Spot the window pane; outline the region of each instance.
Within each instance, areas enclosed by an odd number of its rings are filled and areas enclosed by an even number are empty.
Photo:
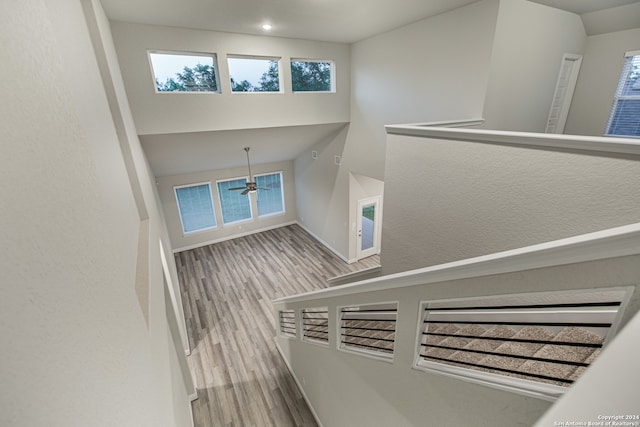
[[[213,56],[191,55],[156,53],[150,53],[151,60],[156,87],[159,92],[217,92],[217,87],[214,62]]]
[[[606,135],[617,136],[636,137],[640,136],[640,55],[627,57],[622,73],[611,110],[606,132]]]
[[[255,179],[258,189],[257,196],[258,217],[284,212],[284,206],[282,180],[282,173],[275,173],[275,174],[256,176]]]
[[[278,61],[272,58],[258,58],[228,57],[228,64],[232,89],[233,92],[280,92],[279,84]]]
[[[640,136],[640,99],[622,99],[617,101],[615,109],[612,116],[608,132],[609,135],[630,136]]]
[[[247,220],[252,218],[251,208],[249,199],[249,195],[243,195],[241,190],[230,191],[229,188],[242,187],[246,186],[246,180],[245,178],[227,181],[222,181],[217,183],[222,213],[223,223],[228,224],[239,221]]]
[[[315,91],[324,92],[332,90],[331,79],[331,62],[309,61],[291,61],[292,87],[294,92]]]
[[[209,183],[187,187],[175,188],[175,192],[180,216],[184,233],[192,232],[216,227],[216,222],[211,195],[211,189]]]

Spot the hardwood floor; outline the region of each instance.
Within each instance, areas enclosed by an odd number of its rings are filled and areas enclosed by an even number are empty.
[[[316,422],[276,349],[274,339],[276,333],[271,301],[281,297],[328,287],[327,280],[332,277],[375,266],[380,262],[377,256],[349,265],[330,252],[296,224],[175,254],[177,264],[188,333],[192,349],[188,362],[198,390],[199,398],[193,402],[194,422],[197,427],[294,426],[317,426]]]

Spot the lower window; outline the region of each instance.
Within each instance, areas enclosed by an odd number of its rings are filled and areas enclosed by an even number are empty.
[[[174,191],[177,202],[182,228],[185,234],[214,228],[217,226],[213,205],[210,182],[190,185],[174,187]]]

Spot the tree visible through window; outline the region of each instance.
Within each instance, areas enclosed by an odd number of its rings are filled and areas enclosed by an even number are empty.
[[[640,137],[640,51],[628,52],[623,70],[616,93],[607,126],[606,135],[613,136]]]
[[[327,92],[332,90],[331,75],[331,62],[323,61],[313,61],[291,60],[292,88],[294,92]]]
[[[238,57],[228,57],[228,64],[232,90],[234,92],[280,92],[278,60],[270,58]]]
[[[218,90],[213,56],[159,53],[150,53],[156,88],[160,92],[217,92]]]

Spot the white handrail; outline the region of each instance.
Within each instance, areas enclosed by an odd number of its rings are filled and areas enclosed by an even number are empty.
[[[418,124],[394,125],[385,126],[387,134],[423,137],[456,141],[474,142],[490,144],[541,147],[548,149],[566,149],[578,151],[593,151],[601,153],[618,154],[624,154],[636,156],[640,156],[640,140],[628,138],[600,137],[554,134],[461,128],[461,126],[468,126],[472,124],[482,124],[482,119],[472,119],[459,121],[443,122],[434,122]]]
[[[273,304],[282,304],[382,290],[476,277],[584,262],[623,256],[640,254],[640,222],[628,225],[520,248],[443,264],[389,275],[357,282],[347,285],[319,290],[274,300]]]

